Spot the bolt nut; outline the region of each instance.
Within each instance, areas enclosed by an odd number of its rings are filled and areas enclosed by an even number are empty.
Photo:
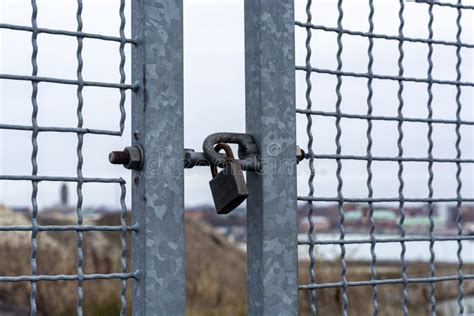
[[[109,161],[113,164],[122,164],[125,168],[137,170],[142,168],[143,164],[143,150],[138,146],[130,146],[121,151],[114,151],[109,154]]]
[[[304,159],[305,158],[305,154],[304,150],[303,150],[298,146],[296,146],[296,153],[297,163],[298,163]]]
[[[129,146],[124,149],[124,152],[127,152],[130,158],[128,162],[128,163],[123,164],[125,168],[130,169],[137,170],[142,168],[143,164],[143,152],[141,148],[137,146]]]

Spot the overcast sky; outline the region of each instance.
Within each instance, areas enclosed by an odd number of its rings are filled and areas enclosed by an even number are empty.
[[[200,150],[203,139],[209,134],[218,131],[245,132],[243,1],[185,0],[185,146]],[[40,133],[38,140],[39,175],[76,176],[76,154],[77,138],[74,134]],[[76,86],[40,83],[38,98],[38,125],[43,126],[76,126]],[[42,34],[38,38],[38,64],[40,76],[76,79],[76,38]],[[107,160],[108,152],[128,145],[130,141],[129,116],[123,138],[87,134],[84,139],[84,176],[129,178],[129,172],[118,166],[111,166]],[[120,82],[118,44],[85,38],[83,51],[84,65],[84,80],[112,82]],[[84,127],[104,129],[119,129],[119,90],[85,87],[84,92]],[[31,174],[31,132],[0,130],[0,174],[18,175]],[[0,123],[31,125],[31,82],[0,80]],[[0,73],[17,74],[31,74],[31,33],[0,29]],[[86,0],[83,12],[84,31],[118,36],[119,24],[119,0]],[[38,27],[76,30],[76,0],[39,0]],[[367,79],[343,78],[341,111],[356,114],[365,114],[367,110]],[[319,68],[336,69],[337,34],[313,31],[313,52],[312,65]],[[342,154],[365,155],[367,121],[342,119]],[[343,70],[367,73],[367,38],[343,36]],[[374,196],[396,197],[398,193],[397,162],[373,162]],[[186,205],[211,203],[208,184],[210,173],[206,167],[186,171]],[[373,156],[397,156],[397,122],[373,122]],[[342,173],[344,179],[343,194],[348,197],[367,197],[365,161],[344,161]],[[374,115],[397,116],[397,82],[374,80]],[[397,75],[398,45],[396,41],[374,40],[374,73]],[[404,155],[408,157],[428,157],[427,124],[404,123]],[[315,117],[313,121],[314,149],[317,154],[335,154],[335,118]],[[405,163],[405,196],[415,198],[428,196],[428,172],[426,163]],[[314,110],[335,111],[335,77],[313,74],[313,98]],[[375,33],[398,34],[398,0],[381,0],[375,3]],[[84,184],[84,206],[105,205],[119,207],[119,187],[112,184]],[[405,83],[405,116],[426,118],[428,114],[426,84]],[[405,43],[405,76],[427,78],[427,44]],[[28,0],[0,0],[0,23],[31,25],[31,8]],[[426,4],[406,3],[406,36],[428,38],[428,8]],[[456,87],[434,85],[434,118],[456,119]],[[436,197],[456,197],[456,166],[452,164],[434,164],[434,188]],[[366,0],[345,0],[343,26],[352,30],[367,31],[369,7]],[[438,79],[455,80],[456,48],[436,45],[433,58],[435,65],[432,75]],[[0,181],[0,203],[16,206],[30,205],[31,183]],[[442,40],[456,41],[456,9],[435,6],[434,38]],[[435,125],[433,135],[434,143],[433,156],[441,158],[455,158],[455,125]],[[337,180],[335,176],[335,161],[317,161],[316,196],[336,196]],[[336,1],[314,1],[313,20],[315,24],[335,27],[337,23]],[[42,208],[58,202],[60,183],[43,182],[39,186],[38,202]],[[473,158],[474,126],[462,126],[462,158]],[[473,81],[473,49],[462,48],[462,81]],[[463,87],[462,94],[463,109],[461,115],[464,120],[474,120],[472,87]],[[474,197],[473,166],[464,163],[462,175],[464,197]],[[473,10],[464,10],[462,42],[473,43]],[[296,28],[296,63],[303,66],[305,55],[305,30]],[[298,168],[299,195],[307,195],[308,166],[303,161]],[[297,73],[297,108],[306,108],[304,73]],[[307,148],[306,117],[298,114],[298,145]],[[296,20],[305,20],[305,1],[296,1]],[[130,33],[130,2],[126,1],[127,37]],[[127,45],[127,82],[130,82],[130,49]],[[70,183],[71,200],[75,204],[75,184]],[[126,112],[130,113],[130,93],[127,94]]]

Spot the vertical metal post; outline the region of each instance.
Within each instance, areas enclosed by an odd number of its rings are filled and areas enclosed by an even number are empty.
[[[294,35],[294,0],[245,0],[245,43],[246,77],[246,131],[254,136],[259,146],[261,153],[262,171],[258,173],[248,172],[247,177],[250,195],[247,202],[248,262],[248,315],[297,315],[297,246],[296,201],[296,139]]]
[[[132,239],[132,268],[140,271],[139,279],[133,285],[132,311],[134,315],[184,315],[185,298],[184,271],[184,181],[182,159],[184,155],[183,132],[183,5],[182,0],[132,0],[132,37],[139,42],[132,49],[132,83],[139,83],[139,89],[132,94],[132,143],[143,147],[145,159],[143,170],[133,172],[132,209],[132,220],[139,230]]]

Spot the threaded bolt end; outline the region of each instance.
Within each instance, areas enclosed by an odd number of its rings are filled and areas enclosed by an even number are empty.
[[[109,162],[113,164],[118,164],[127,165],[130,161],[130,153],[127,151],[114,151],[109,154]]]

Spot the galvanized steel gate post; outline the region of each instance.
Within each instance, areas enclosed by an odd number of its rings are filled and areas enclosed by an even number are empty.
[[[133,225],[138,224],[139,230],[132,239],[132,268],[140,271],[139,279],[133,285],[133,315],[184,315],[184,280],[184,181],[182,159],[184,155],[183,130],[183,9],[182,0],[132,0],[132,34],[137,43],[132,50],[132,81],[139,83],[139,90],[134,92],[132,99],[132,141],[134,145],[140,145],[144,150],[145,161],[143,170],[133,172],[132,217]]]
[[[246,81],[246,131],[254,136],[260,148],[262,169],[260,173],[248,172],[247,177],[250,194],[247,203],[248,302],[248,315],[296,315],[298,310],[297,301],[297,245],[296,208],[296,143],[294,32],[294,0],[245,0],[245,47]]]

